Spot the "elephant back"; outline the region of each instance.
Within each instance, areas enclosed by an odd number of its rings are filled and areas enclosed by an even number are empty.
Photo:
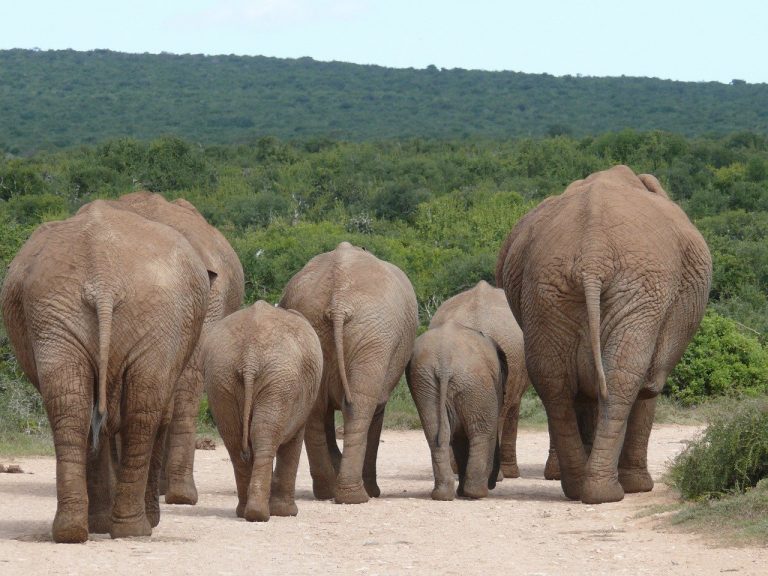
[[[209,271],[217,275],[211,286],[206,324],[219,319],[241,308],[244,296],[244,273],[238,257],[225,237],[214,227],[209,224],[198,210],[186,200],[178,199],[169,203],[162,195],[145,191],[141,191],[121,196],[117,201],[110,202],[113,207],[135,213],[147,219],[170,226],[184,236],[190,243]]]

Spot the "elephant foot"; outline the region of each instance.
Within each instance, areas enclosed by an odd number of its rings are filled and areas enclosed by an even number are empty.
[[[113,518],[110,533],[111,538],[115,539],[119,538],[132,537],[151,536],[152,532],[152,528],[148,520],[145,515],[142,515],[140,519],[128,521],[119,521]]]
[[[179,505],[195,505],[198,500],[198,494],[193,479],[190,478],[183,481],[170,482],[165,493],[165,503]]]
[[[70,512],[65,512],[57,511],[54,520],[52,528],[52,536],[54,541],[58,543],[82,543],[87,541],[89,527],[87,517],[83,514],[74,514]]]
[[[499,481],[503,478],[516,478],[520,477],[519,468],[515,460],[511,462],[502,462],[501,465],[500,472],[504,475],[500,475]]]
[[[573,478],[561,477],[561,486],[566,497],[572,500],[582,500],[582,489],[583,479],[580,475],[579,477]]]
[[[653,489],[654,483],[647,469],[620,469],[618,475],[619,482],[625,493],[630,493],[647,492]]]
[[[326,482],[318,481],[313,480],[313,493],[315,498],[319,500],[329,500],[334,498],[334,488],[332,484]]]
[[[298,507],[293,499],[271,499],[269,505],[270,514],[274,516],[296,516],[298,513]]]
[[[599,504],[619,501],[623,499],[624,495],[624,491],[620,483],[615,479],[601,481],[586,479],[583,484],[581,492],[581,501],[586,504]]]
[[[547,480],[557,480],[561,479],[559,463],[556,452],[554,450],[550,450],[546,463],[544,471],[544,478]]]
[[[364,480],[364,487],[366,492],[370,497],[377,498],[381,495],[381,491],[375,479],[373,480]]]
[[[236,508],[236,516],[239,518],[244,518],[245,516],[245,509],[246,505],[245,501],[240,503],[239,502]]]
[[[337,504],[359,504],[368,502],[369,496],[362,484],[358,484],[347,487],[337,485],[334,499]]]
[[[487,497],[489,492],[487,482],[467,482],[459,488],[458,494],[460,497],[472,499],[479,499]]]
[[[88,530],[90,533],[101,534],[106,534],[110,532],[111,526],[111,520],[110,513],[105,512],[103,513],[89,515],[88,520]]]
[[[270,520],[270,506],[263,504],[253,504],[249,503],[245,508],[243,517],[249,522],[265,522]]]
[[[431,499],[439,501],[450,501],[454,500],[455,496],[455,490],[453,485],[443,485],[439,486],[436,486],[431,493]]]

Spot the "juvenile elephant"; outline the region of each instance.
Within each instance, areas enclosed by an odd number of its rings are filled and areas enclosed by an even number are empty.
[[[380,494],[376,479],[376,460],[385,406],[389,396],[402,375],[411,353],[418,322],[416,296],[410,283],[401,269],[343,241],[335,250],[316,256],[288,282],[279,306],[297,310],[307,318],[319,336],[323,351],[323,376],[320,394],[307,423],[305,438],[315,497],[319,499],[335,498],[336,503],[361,503]],[[344,420],[344,437],[343,454],[339,457],[333,432],[334,411],[341,409]]]
[[[242,306],[244,294],[244,275],[241,263],[228,241],[215,227],[211,226],[192,204],[182,198],[170,202],[158,194],[143,191],[125,195],[110,203],[114,207],[131,211],[148,219],[168,225],[183,235],[190,243],[208,269],[217,275],[211,287],[203,332],[209,324],[230,314]],[[202,368],[197,349],[190,359],[176,387],[173,402],[173,415],[167,438],[161,478],[161,493],[165,494],[165,503],[194,505],[198,498],[193,472],[196,438],[196,420],[203,387]]]
[[[317,398],[322,374],[322,351],[319,340],[311,326],[300,314],[273,307],[262,300],[247,308],[234,313],[210,326],[202,342],[201,358],[204,368],[205,387],[216,424],[229,453],[234,469],[238,495],[237,516],[250,521],[269,521],[270,515],[285,516],[296,515],[298,510],[294,500],[295,482],[306,420]],[[273,463],[276,456],[277,461],[273,475]]]
[[[491,338],[455,322],[448,322],[427,331],[416,339],[412,356],[406,370],[406,378],[418,411],[426,438],[430,447],[435,484],[431,497],[436,500],[453,500],[455,495],[454,478],[450,463],[451,448],[457,464],[459,477],[458,495],[473,498],[483,498],[495,487],[500,464],[498,433],[499,416],[504,400],[504,387],[508,376],[507,360],[503,350]]]
[[[474,287],[448,299],[439,307],[433,316],[429,326],[430,330],[444,325],[449,322],[455,322],[482,333],[493,339],[504,352],[509,368],[505,385],[504,402],[500,416],[499,428],[501,432],[501,469],[505,478],[519,478],[519,469],[516,458],[516,440],[521,400],[523,394],[530,384],[525,364],[523,334],[512,313],[503,290],[492,286],[481,279]],[[551,445],[544,473],[546,479],[559,479],[559,470],[553,445]]]
[[[169,406],[173,388],[197,342],[203,324],[212,275],[185,238],[167,226],[112,208],[104,201],[94,201],[68,220],[41,225],[12,260],[0,296],[4,321],[18,361],[32,384],[40,391],[52,429],[57,461],[56,479],[58,504],[52,532],[55,542],[83,542],[90,532],[109,532],[114,537],[148,535],[160,519],[157,484],[163,434],[170,417]],[[110,456],[119,452],[114,491],[111,479]],[[118,431],[120,446],[109,447]]]
[[[497,262],[497,284],[503,287],[513,312],[525,335],[525,353],[529,377],[545,405],[560,464],[562,486],[567,497],[590,504],[621,500],[625,492],[651,491],[653,483],[647,469],[647,446],[658,394],[697,328],[705,311],[712,272],[711,258],[706,243],[680,208],[671,201],[653,175],[635,175],[627,166],[617,166],[571,184],[562,195],[547,199],[518,222],[504,243]]]

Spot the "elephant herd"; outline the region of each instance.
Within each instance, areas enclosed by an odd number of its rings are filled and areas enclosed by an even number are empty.
[[[189,203],[141,191],[113,201],[94,200],[69,219],[40,225],[11,263],[0,296],[4,323],[21,368],[42,396],[55,443],[57,506],[52,532],[56,542],[84,542],[90,533],[110,533],[112,537],[149,535],[159,521],[161,493],[168,503],[193,504],[198,500],[193,478],[195,416],[203,388],[234,468],[238,498],[236,515],[252,522],[296,514],[295,481],[302,444],[306,446],[315,497],[353,505],[378,496],[376,461],[386,401],[404,373],[432,454],[435,500],[485,497],[500,476],[518,477],[515,444],[521,396],[531,382],[547,411],[551,444],[544,476],[560,478],[565,496],[591,504],[620,500],[625,493],[651,490],[653,483],[647,469],[647,449],[657,396],[703,317],[712,273],[711,256],[702,237],[654,177],[617,166],[571,184],[563,194],[547,199],[517,222],[498,253],[495,288],[484,282],[444,302],[419,338],[415,290],[402,270],[347,242],[310,260],[287,284],[277,307],[261,301],[243,309],[244,275],[238,258],[223,236]],[[334,412],[342,411],[344,422],[343,452],[336,443]]]

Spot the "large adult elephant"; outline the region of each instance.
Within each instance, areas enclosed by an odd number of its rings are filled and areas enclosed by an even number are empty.
[[[627,166],[617,166],[571,184],[562,195],[547,199],[518,222],[504,243],[497,262],[497,284],[503,287],[513,312],[525,335],[525,350],[528,373],[545,406],[560,465],[562,487],[567,497],[588,503],[600,503],[621,500],[625,492],[651,491],[653,483],[647,469],[647,446],[658,394],[697,328],[705,310],[712,273],[710,255],[704,239],[652,175],[636,175]]]
[[[173,389],[200,336],[212,277],[186,238],[169,227],[117,209],[102,201],[94,201],[66,221],[47,223],[38,228],[11,263],[0,296],[4,322],[20,365],[33,385],[40,391],[52,429],[57,461],[56,479],[58,504],[52,532],[56,542],[83,542],[90,532],[109,532],[114,537],[148,535],[159,520],[157,481],[162,445]],[[110,461],[117,452],[116,483],[113,490]],[[110,446],[119,433],[119,446]]]
[[[112,202],[113,206],[133,212],[151,220],[165,224],[175,229],[185,237],[196,251],[208,270],[215,272],[216,278],[211,287],[203,334],[210,324],[236,311],[242,306],[244,295],[244,275],[241,263],[228,241],[215,227],[211,226],[192,204],[182,198],[169,202],[161,195],[143,191],[125,195]],[[161,480],[161,493],[165,494],[165,503],[194,505],[198,498],[193,472],[196,438],[196,420],[203,387],[203,379],[200,352],[196,349],[183,372],[174,394],[172,423],[169,429]]]
[[[315,496],[320,499],[334,498],[337,503],[361,503],[380,494],[376,479],[376,460],[386,401],[401,377],[410,357],[418,323],[416,297],[411,284],[401,269],[343,241],[335,250],[315,256],[285,287],[280,306],[296,310],[305,316],[318,334],[323,351],[323,376],[319,396],[306,425],[305,440]],[[339,459],[333,431],[334,410],[341,410],[344,418],[344,438],[343,453]]]
[[[505,478],[519,478],[519,469],[516,458],[516,440],[521,400],[523,394],[530,384],[525,364],[523,334],[512,313],[503,290],[492,286],[481,279],[475,286],[448,299],[437,309],[430,322],[430,330],[452,322],[457,323],[482,333],[493,339],[504,352],[508,365],[508,374],[505,385],[504,402],[500,416],[499,427],[501,434],[501,469]],[[550,479],[560,478],[554,447],[550,446],[549,454],[545,468],[545,478]]]

